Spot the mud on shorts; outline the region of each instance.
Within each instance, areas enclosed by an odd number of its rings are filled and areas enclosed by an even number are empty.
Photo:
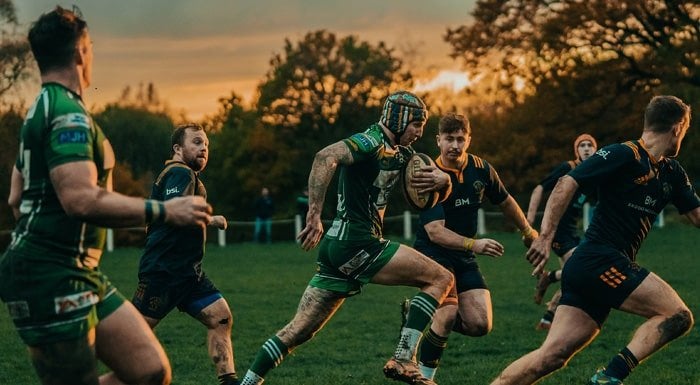
[[[124,303],[125,299],[98,268],[94,269],[81,266],[77,259],[58,255],[54,258],[43,253],[40,260],[19,252],[8,250],[0,263],[0,296],[7,306],[17,331],[26,345],[35,346],[82,338],[103,319],[112,313]]]
[[[438,248],[422,245],[417,245],[416,249],[441,265],[451,272],[455,278],[455,282],[447,296],[441,305],[446,305],[450,304],[455,305],[458,303],[458,294],[473,289],[489,289],[484,277],[481,272],[478,264],[474,255],[468,256],[462,252],[454,253],[446,252]]]
[[[583,242],[574,252],[563,268],[561,281],[562,295],[560,304],[572,306],[582,309],[598,323],[599,327],[604,323],[612,308],[618,308],[649,274],[648,270],[641,267],[616,250],[609,247]]]
[[[214,302],[223,297],[219,291],[204,273],[199,277],[195,276],[187,277],[178,277],[166,272],[139,273],[139,282],[132,300],[135,307],[145,316],[156,319],[162,319],[176,307],[181,311],[186,313],[195,318],[200,314],[202,310]]]
[[[399,248],[400,244],[392,241],[375,239],[368,240],[352,241],[331,239],[324,237],[319,246],[319,252],[317,260],[318,271],[309,282],[310,286],[340,293],[350,296],[360,293],[362,285],[369,283],[372,277],[378,273],[391,259]]]

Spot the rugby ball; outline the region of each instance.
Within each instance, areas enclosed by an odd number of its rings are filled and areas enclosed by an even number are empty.
[[[402,174],[402,188],[407,201],[414,209],[421,210],[425,210],[433,207],[439,202],[439,192],[435,191],[419,193],[417,189],[411,186],[414,176],[421,172],[421,168],[425,166],[435,166],[434,162],[428,155],[421,153],[414,153],[409,159],[407,164]]]

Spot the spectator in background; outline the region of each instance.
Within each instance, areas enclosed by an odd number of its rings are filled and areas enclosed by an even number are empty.
[[[254,208],[256,217],[255,221],[254,238],[254,242],[262,242],[260,235],[262,230],[264,229],[265,235],[265,242],[270,245],[271,241],[271,232],[272,222],[271,218],[274,212],[274,203],[270,195],[268,187],[263,187],[261,191],[261,196],[255,201]]]

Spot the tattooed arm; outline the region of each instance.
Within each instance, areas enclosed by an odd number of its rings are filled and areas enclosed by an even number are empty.
[[[301,232],[298,237],[302,242],[302,248],[307,251],[315,247],[320,240],[323,233],[323,226],[321,220],[321,214],[325,198],[325,194],[334,174],[338,164],[349,165],[353,163],[353,157],[351,152],[347,145],[340,141],[323,148],[315,156],[310,173],[308,185],[309,193],[309,208],[306,220],[306,226]]]

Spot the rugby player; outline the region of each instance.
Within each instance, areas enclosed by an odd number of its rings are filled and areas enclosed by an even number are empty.
[[[39,18],[30,28],[28,39],[41,74],[42,87],[21,128],[18,158],[12,172],[8,202],[18,220],[10,244],[0,262],[0,296],[6,304],[17,331],[28,348],[31,360],[41,383],[55,385],[134,384],[168,384],[171,380],[171,368],[165,352],[141,315],[117,290],[99,268],[106,232],[104,227],[139,226],[148,223],[166,222],[173,225],[204,226],[209,222],[211,209],[202,197],[184,197],[165,202],[124,196],[111,191],[115,157],[109,142],[86,109],[82,96],[91,81],[93,60],[92,44],[85,20],[76,8],[72,11],[57,7]],[[98,378],[98,359],[113,371]]]
[[[334,314],[348,297],[359,293],[363,284],[404,285],[417,287],[422,290],[412,299],[407,323],[402,329],[399,343],[393,356],[384,367],[384,373],[388,377],[414,385],[433,385],[432,381],[421,376],[414,356],[422,333],[453,283],[452,275],[438,264],[410,247],[383,238],[383,215],[389,200],[389,193],[397,183],[401,172],[413,151],[410,145],[422,136],[428,113],[426,106],[420,98],[408,92],[399,91],[389,95],[384,104],[380,121],[362,132],[328,146],[316,153],[309,178],[309,210],[306,220],[306,226],[299,235],[303,249],[310,250],[320,244],[318,258],[319,271],[312,278],[303,294],[294,318],[263,345],[242,382],[243,385],[257,385],[262,383],[267,372],[275,367],[296,347],[312,338]],[[323,230],[321,214],[327,188],[335,172],[339,168],[337,215],[322,241]],[[414,186],[423,190],[443,190],[449,188],[449,176],[433,166],[428,166],[416,177]]]
[[[674,95],[653,97],[645,110],[642,138],[604,147],[561,179],[555,187],[546,205],[540,236],[525,255],[535,268],[533,274],[539,273],[547,261],[558,223],[579,187],[584,193],[597,188],[598,203],[592,221],[581,242],[563,268],[561,281],[562,297],[546,339],[540,347],[510,364],[492,384],[531,384],[563,366],[579,351],[584,348],[597,336],[611,309],[617,309],[646,319],[635,331],[630,342],[612,358],[605,369],[598,370],[590,380],[590,384],[620,384],[638,364],[670,342],[688,332],[694,323],[692,313],[673,288],[657,275],[640,266],[636,260],[636,255],[659,213],[670,202],[696,226],[700,228],[700,200],[681,165],[675,160],[690,123],[691,108]]]
[[[142,314],[151,328],[155,328],[164,317],[176,307],[202,323],[207,329],[207,340],[208,352],[215,366],[220,385],[239,385],[235,369],[231,333],[233,320],[229,305],[220,292],[202,270],[206,238],[206,231],[201,227],[178,227],[163,223],[155,223],[148,226],[145,250],[141,257],[139,268],[139,282],[132,301],[135,306]],[[199,176],[207,165],[209,140],[202,126],[195,123],[188,123],[177,126],[171,137],[172,156],[154,182],[150,198],[164,201],[183,196],[200,196],[206,199],[206,189]],[[222,229],[227,229],[227,221],[222,215],[212,215],[209,225]]]
[[[560,164],[553,170],[533,189],[528,208],[527,217],[529,224],[534,224],[537,212],[544,194],[550,193],[560,177],[565,175],[597,151],[597,143],[594,137],[588,134],[581,134],[574,141],[574,151],[575,159]],[[578,234],[578,220],[582,216],[583,206],[589,198],[579,190],[572,199],[560,221],[553,239],[552,249],[559,258],[560,265],[563,266],[580,242]],[[561,280],[561,269],[551,271],[543,270],[537,277],[534,299],[535,303],[540,304],[549,285]],[[547,305],[547,309],[536,326],[536,330],[548,330],[561,297],[561,291],[557,290]]]
[[[504,253],[504,247],[496,240],[485,238],[476,240],[478,211],[485,199],[498,206],[509,220],[517,226],[528,245],[537,237],[537,233],[530,225],[514,198],[507,192],[494,167],[485,160],[467,151],[471,142],[471,128],[469,120],[463,115],[448,113],[439,121],[439,130],[436,139],[440,154],[436,159],[436,165],[450,176],[453,190],[446,200],[432,208],[421,212],[414,248],[434,260],[454,274],[456,283],[435,314],[431,327],[424,334],[420,348],[419,363],[422,376],[433,379],[446,345],[450,332],[454,330],[465,335],[475,337],[483,336],[491,331],[493,315],[490,292],[476,260],[476,254],[498,257]]]

